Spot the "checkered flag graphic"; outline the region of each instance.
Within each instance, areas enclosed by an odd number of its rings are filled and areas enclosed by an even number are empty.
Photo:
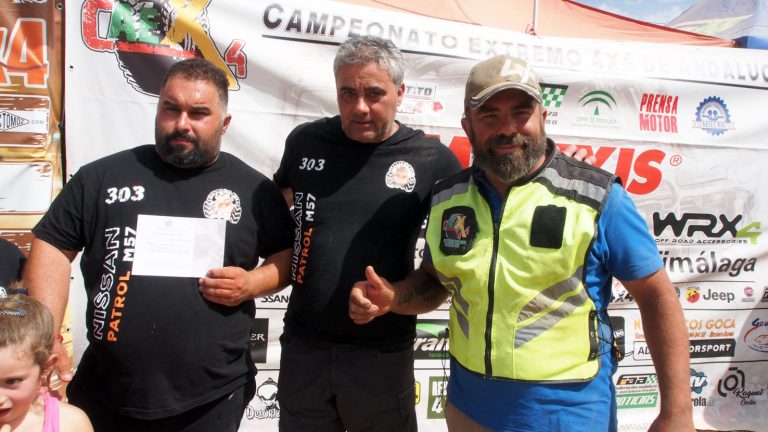
[[[559,85],[542,83],[540,84],[541,90],[542,102],[545,107],[552,108],[559,108],[561,105],[564,97],[566,93],[568,87],[564,85]]]

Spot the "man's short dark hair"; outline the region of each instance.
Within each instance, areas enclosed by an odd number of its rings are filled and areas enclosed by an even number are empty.
[[[192,58],[180,61],[173,64],[163,79],[160,86],[160,93],[171,78],[178,76],[190,80],[195,80],[206,81],[214,84],[217,90],[222,106],[226,109],[228,102],[228,89],[229,85],[227,77],[223,71],[207,60],[202,58]]]

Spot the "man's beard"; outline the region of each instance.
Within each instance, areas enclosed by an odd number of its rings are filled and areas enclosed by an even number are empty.
[[[497,136],[487,141],[483,149],[479,149],[475,142],[474,132],[469,134],[471,144],[474,157],[474,165],[487,172],[505,183],[511,183],[524,177],[539,163],[546,150],[546,137],[543,128],[537,142],[536,138],[520,134],[512,136]],[[514,151],[510,153],[500,154],[492,153],[496,146],[510,145],[521,146],[521,151]]]
[[[208,145],[193,137],[182,133],[176,132],[163,136],[156,129],[156,148],[159,154],[164,161],[174,166],[182,168],[192,168],[210,165],[216,158],[218,152],[210,150],[219,146]],[[192,145],[191,149],[180,150],[174,147],[171,143],[172,140],[178,138],[188,140]]]

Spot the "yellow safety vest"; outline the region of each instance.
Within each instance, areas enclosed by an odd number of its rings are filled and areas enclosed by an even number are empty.
[[[426,236],[434,266],[442,283],[452,294],[449,331],[450,353],[465,368],[488,377],[537,382],[567,382],[593,379],[598,370],[598,332],[595,306],[584,285],[584,275],[588,254],[596,235],[597,221],[615,177],[602,170],[577,164],[550,147],[552,153],[542,169],[526,183],[511,188],[503,204],[503,212],[498,224],[494,225],[490,207],[479,191],[470,168],[438,184],[434,191]]]

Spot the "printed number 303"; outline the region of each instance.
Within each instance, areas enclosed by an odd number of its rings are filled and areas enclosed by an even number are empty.
[[[137,186],[127,187],[117,188],[114,187],[107,189],[108,196],[105,200],[106,204],[111,204],[117,201],[122,202],[127,202],[128,200],[135,201],[139,201],[143,199],[145,190],[143,186]]]
[[[324,167],[325,159],[303,158],[302,157],[301,164],[299,167],[300,170],[309,170],[322,171]]]

